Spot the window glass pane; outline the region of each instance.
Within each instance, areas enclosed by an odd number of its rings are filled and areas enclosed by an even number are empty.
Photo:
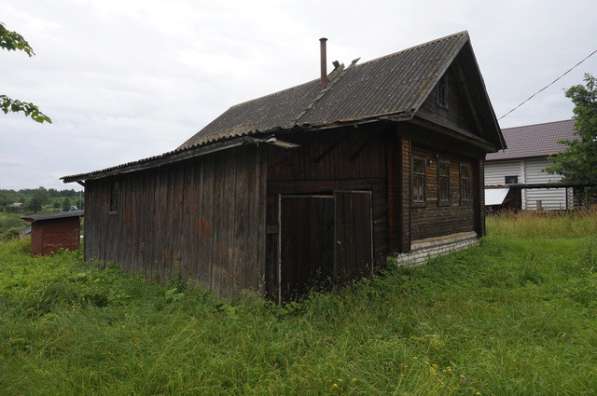
[[[467,202],[472,200],[472,188],[471,169],[469,163],[461,163],[460,168],[460,177],[461,189],[460,187],[461,195],[461,201]]]
[[[518,176],[505,176],[505,183],[508,184],[517,184],[518,182]]]
[[[449,164],[451,164],[447,161],[440,161],[438,171],[440,176],[449,176]]]
[[[425,161],[424,159],[416,158],[414,160],[414,173],[424,173],[425,171]]]
[[[449,193],[450,186],[449,171],[450,161],[442,161],[440,160],[438,164],[438,196],[440,203],[449,203],[449,197],[450,191]]]
[[[413,173],[412,196],[414,202],[420,203],[425,201],[425,177],[426,163],[425,159],[421,158],[413,158]]]

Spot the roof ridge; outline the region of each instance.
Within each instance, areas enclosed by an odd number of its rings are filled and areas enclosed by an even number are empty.
[[[468,30],[464,30],[459,32],[451,34],[420,44],[409,47],[392,53],[368,60],[357,65],[350,64],[345,70],[351,67],[359,67],[366,64],[397,55],[404,52],[412,50],[429,45],[444,40],[457,36],[462,35],[468,36]],[[235,104],[229,107],[231,109],[250,102],[256,101],[261,99],[279,94],[289,90],[309,84],[319,80],[319,78],[315,78],[305,82],[295,85],[261,96],[243,101]]]
[[[568,119],[555,121],[541,122],[543,123],[528,124],[516,126],[514,127],[502,128],[503,132],[505,130],[517,129],[543,125],[559,123],[574,121],[574,120],[575,119],[572,118]]]
[[[359,64],[357,67],[365,65],[369,63],[378,61],[387,58],[395,56],[405,52],[417,49],[445,40],[461,35],[470,38],[467,30],[465,30],[454,33],[419,44],[403,49],[375,58],[371,59]]]

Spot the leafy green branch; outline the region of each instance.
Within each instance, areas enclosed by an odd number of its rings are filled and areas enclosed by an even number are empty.
[[[49,117],[39,110],[38,106],[33,103],[29,102],[25,102],[17,99],[12,99],[5,95],[0,95],[0,108],[4,113],[13,112],[23,112],[26,116],[30,117],[35,121],[41,123],[45,122],[52,123],[51,119]]]
[[[16,51],[19,50],[24,51],[30,57],[36,54],[33,49],[28,42],[24,39],[22,35],[14,31],[10,31],[6,29],[4,25],[0,23],[0,48]]]
[[[25,114],[25,116],[30,117],[35,121],[41,123],[47,122],[50,123],[52,122],[50,118],[39,110],[38,106],[33,103],[11,98],[5,95],[0,95],[0,108],[4,113],[13,112],[21,112]],[[10,51],[23,51],[30,57],[36,54],[33,49],[23,36],[16,32],[8,30],[4,25],[0,23],[0,48]]]

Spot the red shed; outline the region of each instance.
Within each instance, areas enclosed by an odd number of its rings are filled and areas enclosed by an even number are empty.
[[[25,216],[21,217],[31,223],[32,255],[47,255],[51,254],[59,249],[74,250],[79,249],[80,235],[80,217],[84,216],[82,210],[73,211],[48,214],[40,214]]]

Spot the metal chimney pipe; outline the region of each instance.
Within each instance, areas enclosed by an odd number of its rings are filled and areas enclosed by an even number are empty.
[[[321,72],[320,83],[322,88],[326,87],[328,83],[327,70],[327,53],[326,46],[327,38],[324,37],[319,39],[320,41],[320,66]]]

